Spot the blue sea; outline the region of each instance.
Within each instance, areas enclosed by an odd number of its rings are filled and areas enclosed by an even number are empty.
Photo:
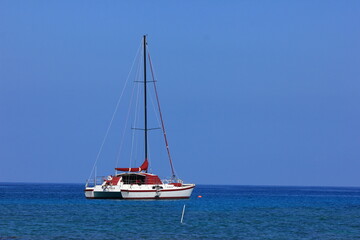
[[[152,201],[118,200],[86,200],[84,196],[82,184],[38,184],[0,183],[0,239],[156,239],[322,239],[334,239],[348,240],[360,239],[360,188],[330,187],[281,187],[259,186],[227,186],[197,185],[190,200],[158,200]],[[183,223],[180,223],[183,205],[186,205]]]

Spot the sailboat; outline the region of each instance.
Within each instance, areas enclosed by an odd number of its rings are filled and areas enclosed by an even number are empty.
[[[155,93],[157,101],[161,124],[167,152],[172,172],[172,177],[168,180],[161,180],[158,175],[149,172],[148,134],[149,129],[147,119],[148,115],[147,108],[147,83],[149,83],[146,78],[147,56],[147,43],[146,34],[143,37],[143,63],[144,77],[143,81],[144,89],[143,97],[144,103],[144,128],[142,129],[144,134],[144,160],[140,167],[134,168],[115,168],[116,171],[114,176],[110,175],[106,178],[102,178],[100,182],[96,182],[96,175],[94,181],[88,180],[85,187],[85,197],[89,199],[186,199],[190,197],[195,186],[195,184],[187,183],[183,183],[183,181],[176,177],[169,148],[158,97],[155,81],[153,81]],[[150,55],[148,54],[150,66],[151,70],[152,70]]]

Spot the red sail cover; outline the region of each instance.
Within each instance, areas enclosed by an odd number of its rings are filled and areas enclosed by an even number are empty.
[[[137,172],[145,170],[149,169],[148,168],[148,161],[146,158],[142,165],[138,168],[115,168],[115,170],[120,171],[133,172]]]

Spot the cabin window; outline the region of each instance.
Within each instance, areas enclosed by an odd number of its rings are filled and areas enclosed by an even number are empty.
[[[124,175],[122,176],[122,180],[124,183],[125,184],[144,184],[145,182],[145,176],[139,175],[133,174],[135,175]]]

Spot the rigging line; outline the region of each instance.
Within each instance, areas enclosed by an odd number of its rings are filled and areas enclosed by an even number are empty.
[[[116,162],[116,166],[118,166],[119,161],[121,153],[123,148],[124,142],[125,137],[126,127],[127,126],[130,114],[132,108],[131,107],[133,104],[134,94],[136,86],[138,86],[138,84],[133,84],[133,88],[132,93],[128,110],[126,120],[125,125],[123,129],[123,132],[120,147],[117,155]],[[137,70],[135,73],[135,79],[136,81],[139,77],[139,73],[141,69],[141,58],[139,57],[138,59]],[[134,82],[136,82],[135,80]],[[137,94],[138,96],[138,93]],[[116,171],[117,173],[117,170]]]
[[[136,99],[136,103],[135,108],[133,125],[135,125],[137,121],[138,115],[139,109],[140,111],[139,104],[139,97],[141,90],[140,84],[135,84],[138,86]],[[129,167],[133,166],[131,165],[133,157],[134,147],[134,140],[135,142],[135,148],[137,147],[137,141],[135,141],[135,132],[137,131],[132,131],[131,149],[129,161]],[[136,148],[135,151],[135,157],[137,156],[136,152],[137,154]]]
[[[134,138],[135,143],[134,150],[135,148],[134,153],[135,153],[133,159],[132,157],[133,162],[133,166],[135,165],[136,167],[137,163],[137,161],[138,151],[139,153],[138,148],[139,150],[138,146],[139,142],[138,132],[133,130],[134,135],[135,139]],[[137,86],[139,86],[138,102],[139,101],[140,103],[140,95],[142,92],[141,84]],[[141,111],[140,107],[138,107],[137,112],[137,116],[139,116],[140,114],[140,109]],[[139,118],[139,117],[137,117],[136,120],[137,122]],[[136,125],[136,122],[135,123]]]
[[[125,122],[125,126],[122,133],[121,141],[120,146],[116,159],[116,165],[114,166],[118,166],[118,164],[120,157],[123,146],[125,135],[126,130],[126,126],[127,126],[130,114],[131,108],[133,101],[134,94],[136,86],[135,84],[134,84],[131,96],[131,99],[129,105]]]
[[[151,155],[150,140],[148,143],[148,157],[149,163],[148,167],[150,174],[152,171],[152,166],[151,168],[152,165],[150,160],[151,158],[152,160]]]
[[[135,82],[138,84],[139,88],[139,93],[137,97],[138,102],[138,106],[136,109],[137,113],[136,111],[137,116],[133,126],[135,127],[137,124],[141,125],[140,122],[141,110],[142,112],[141,105],[141,96],[143,96],[143,94],[144,88],[140,86],[143,86],[144,82],[142,79],[144,78],[144,71],[143,56],[144,49],[146,46],[143,42],[141,53],[142,53],[140,57],[139,58],[139,66],[137,78]],[[134,156],[131,160],[133,165],[137,165],[138,156],[140,151],[138,146],[141,138],[139,136],[138,132],[133,131],[135,139],[134,140],[135,144],[134,149]]]
[[[139,105],[141,90],[142,92],[141,84],[137,84],[139,83],[143,83],[144,82],[139,80],[143,77],[142,74],[143,65],[142,62],[142,57],[143,55],[142,54],[139,58],[138,69],[136,75],[136,77],[134,83],[138,85],[137,104],[135,110],[134,117],[135,115],[134,123],[133,127],[134,126],[136,125],[140,114],[140,105]],[[138,145],[139,139],[136,133],[133,130],[133,141],[135,142],[134,144],[135,146],[132,145],[131,151],[130,163],[129,167],[136,165],[137,165]],[[142,47],[141,52],[143,52],[144,45],[143,48]],[[134,151],[134,157],[132,157]]]
[[[149,97],[154,111],[157,122],[160,127],[161,125],[161,123],[159,118],[157,114],[155,113],[157,112],[155,106],[154,102],[153,97],[150,93],[149,96]]]
[[[172,177],[173,179],[176,178],[175,171],[173,165],[169,147],[167,137],[164,123],[161,110],[159,99],[156,86],[156,82],[154,73],[151,59],[150,55],[150,51],[148,49],[148,57],[150,65],[151,73],[153,81],[154,87],[154,89],[156,97],[159,113],[160,118],[161,122],[162,129],[163,131],[164,139],[166,146],[168,156],[172,172]]]
[[[91,172],[89,176],[89,180],[90,179],[92,174],[93,174],[94,170],[99,158],[102,151],[104,145],[106,141],[108,134],[113,122],[115,116],[120,103],[126,87],[129,79],[137,57],[139,53],[141,46],[142,45],[140,45],[135,56],[133,60],[133,62],[127,77],[123,88],[120,96],[118,100],[116,105],[115,110],[112,115],[110,122],[107,129],[101,145],[97,155],[93,166]]]

